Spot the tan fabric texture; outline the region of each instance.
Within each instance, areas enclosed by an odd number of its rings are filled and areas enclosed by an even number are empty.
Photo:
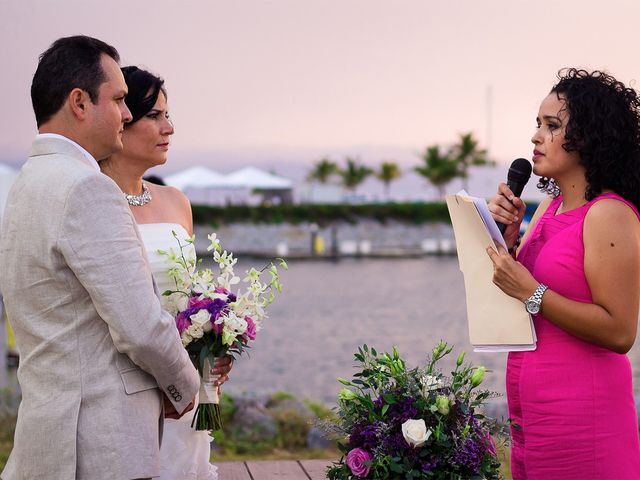
[[[182,346],[171,315],[162,310],[135,222],[121,191],[111,179],[95,170],[77,148],[61,139],[35,139],[31,153],[9,195],[0,237],[0,285],[20,356],[18,376],[23,396],[19,411],[13,450],[1,478],[6,479],[131,479],[159,475],[159,446],[162,424],[161,389],[168,394],[178,412],[185,409],[199,388],[199,377]]]

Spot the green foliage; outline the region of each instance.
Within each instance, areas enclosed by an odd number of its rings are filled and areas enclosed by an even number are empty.
[[[335,412],[328,408],[324,405],[318,402],[308,399],[307,398],[304,402],[310,409],[316,417],[320,420],[333,420],[337,419]]]
[[[220,398],[220,411],[223,425],[227,423],[231,423],[233,416],[237,409],[234,398],[230,395],[222,391]]]
[[[379,170],[375,174],[378,179],[383,182],[385,189],[385,193],[388,198],[390,191],[390,186],[391,182],[401,177],[402,173],[397,163],[390,161],[384,161],[380,166]]]
[[[431,145],[420,155],[424,165],[419,166],[414,169],[417,173],[424,177],[438,189],[440,197],[444,197],[444,188],[449,182],[460,175],[458,161],[452,156],[451,152],[441,152],[439,145]]]
[[[486,419],[481,412],[482,404],[494,393],[476,390],[486,375],[484,368],[464,364],[464,356],[460,355],[450,376],[443,375],[437,365],[442,358],[451,353],[452,347],[441,341],[432,351],[425,367],[409,369],[396,348],[390,353],[380,353],[364,344],[354,356],[359,365],[352,380],[339,379],[340,383],[350,388],[343,388],[338,397],[338,426],[344,434],[345,441],[338,441],[338,448],[348,457],[352,455],[367,459],[368,477],[378,480],[413,479],[436,479],[499,478],[499,462],[494,442],[489,433],[498,431],[496,422]],[[328,479],[349,480],[354,477],[345,458],[327,470]]]
[[[11,414],[4,412],[0,414],[0,472],[4,467],[8,459],[10,453],[13,446],[13,438],[17,417],[15,414]]]
[[[248,430],[240,428],[234,424],[234,416],[238,410],[234,398],[226,394],[221,395],[220,407],[224,428],[213,433],[215,451],[213,457],[227,459],[269,457],[273,455],[282,456],[282,452],[299,452],[298,456],[305,456],[326,457],[328,452],[316,452],[311,455],[312,451],[307,448],[307,441],[310,430],[319,421],[336,417],[329,408],[317,402],[310,400],[301,401],[294,395],[288,392],[280,391],[274,393],[268,398],[264,412],[274,421],[276,428],[275,435],[269,435],[259,424]]]
[[[288,400],[294,400],[297,398],[292,393],[284,391],[277,391],[271,395],[269,402],[271,404],[275,403],[279,403]]]
[[[340,170],[339,173],[342,179],[342,185],[349,190],[354,190],[369,176],[374,172],[368,167],[360,163],[355,159],[348,157],[346,159],[346,164],[345,168]]]
[[[308,174],[307,179],[313,181],[317,181],[322,184],[326,184],[332,176],[337,175],[339,171],[337,164],[331,160],[327,158],[322,158],[315,163],[310,173]]]
[[[458,164],[459,176],[465,179],[465,184],[464,188],[466,189],[466,179],[468,178],[468,168],[471,166],[477,166],[492,165],[496,163],[487,157],[487,151],[479,147],[479,141],[474,137],[472,132],[460,134],[458,142],[452,147],[452,155]]]
[[[398,221],[415,224],[422,224],[432,222],[440,222],[451,223],[445,202],[390,203],[354,205],[340,204],[309,204],[268,206],[258,206],[254,207],[237,205],[232,205],[221,207],[193,205],[194,224],[209,225],[215,228],[235,223],[276,224],[288,223],[293,224],[312,222],[322,225],[327,225],[334,222],[343,222],[354,223],[363,219],[370,219],[384,223],[388,221]]]
[[[272,416],[276,422],[277,428],[277,434],[275,438],[275,443],[278,448],[297,449],[305,448],[307,443],[307,437],[312,426],[308,419],[294,409],[285,409],[272,412]]]

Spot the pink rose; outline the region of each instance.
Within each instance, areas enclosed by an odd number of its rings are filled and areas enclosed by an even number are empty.
[[[347,454],[346,461],[347,465],[355,476],[362,477],[366,477],[368,474],[370,469],[370,465],[364,463],[372,460],[372,455],[368,452],[362,449],[358,448],[354,448]]]
[[[487,432],[484,436],[484,441],[487,448],[487,450],[492,456],[496,456],[497,454],[496,450],[495,443],[491,435]]]
[[[180,335],[191,326],[191,322],[189,318],[185,313],[186,312],[180,312],[176,317],[175,322],[176,320],[176,325]]]
[[[252,319],[251,317],[247,316],[246,315],[245,320],[247,323],[247,328],[245,332],[246,337],[250,340],[255,340],[256,338],[257,332],[257,328],[255,323]]]

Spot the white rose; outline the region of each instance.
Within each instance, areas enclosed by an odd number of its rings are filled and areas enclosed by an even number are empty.
[[[425,422],[423,419],[409,419],[402,424],[402,431],[405,441],[410,445],[414,447],[419,447],[426,442],[432,433],[431,430],[427,430]]]
[[[211,314],[205,309],[200,309],[197,313],[192,315],[189,317],[192,322],[192,325],[197,326],[201,329],[211,318]]]
[[[204,333],[203,328],[198,325],[193,324],[190,328],[189,326],[189,332],[191,336],[195,339],[197,339],[202,338]]]

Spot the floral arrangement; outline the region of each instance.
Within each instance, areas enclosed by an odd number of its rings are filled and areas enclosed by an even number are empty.
[[[452,351],[452,347],[441,341],[434,349],[426,367],[407,369],[396,348],[390,353],[379,354],[376,350],[365,345],[354,355],[361,367],[352,380],[338,379],[345,386],[338,395],[338,421],[330,428],[344,440],[337,443],[344,455],[340,461],[327,468],[327,478],[333,480],[362,479],[490,479],[499,478],[499,463],[491,433],[497,425],[480,414],[479,408],[488,397],[497,395],[488,391],[477,391],[486,373],[485,368],[464,365],[464,352],[457,357],[456,366],[448,379],[436,367],[437,362]]]
[[[159,254],[165,257],[169,266],[168,276],[175,281],[176,289],[162,292],[168,299],[166,306],[175,317],[176,324],[183,344],[202,377],[198,404],[192,425],[198,430],[217,430],[222,427],[216,378],[209,373],[216,359],[227,355],[238,356],[250,347],[249,342],[254,341],[266,318],[266,309],[274,300],[276,291],[281,292],[282,286],[279,280],[277,266],[271,261],[261,271],[251,267],[242,281],[233,271],[237,261],[233,254],[222,249],[220,242],[215,234],[209,235],[208,251],[213,251],[213,260],[219,269],[217,273],[208,268],[198,268],[201,260],[196,260],[194,244],[195,236],[180,241],[176,233],[172,232],[178,244],[178,249],[172,248],[168,251],[158,250]],[[267,283],[261,282],[263,273],[268,273],[271,277]],[[280,267],[287,269],[287,263],[282,259],[278,259]],[[238,288],[242,282],[247,287],[243,292]]]

